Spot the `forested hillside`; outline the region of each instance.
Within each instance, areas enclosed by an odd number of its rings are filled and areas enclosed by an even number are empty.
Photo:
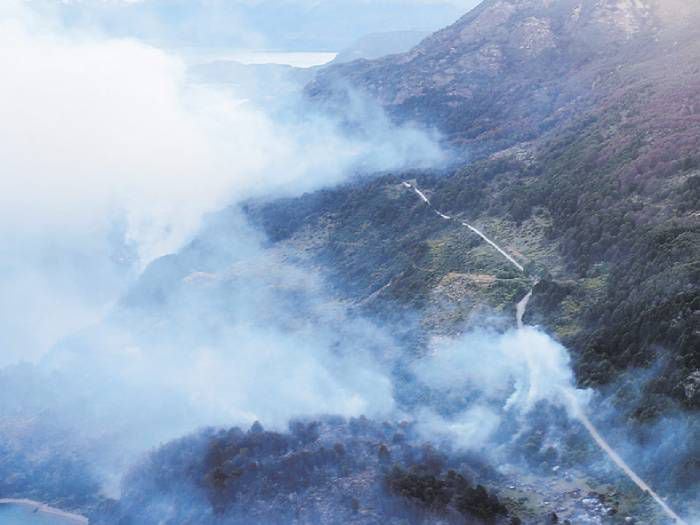
[[[528,263],[531,271],[540,277],[528,314],[530,322],[544,325],[573,350],[579,383],[600,386],[618,382],[626,370],[651,367],[655,370],[636,406],[638,418],[659,415],[675,402],[695,410],[700,404],[700,295],[700,190],[700,42],[697,31],[700,7],[666,2],[489,0],[448,28],[431,36],[408,54],[329,67],[306,88],[309,98],[326,107],[340,109],[350,86],[378,100],[398,121],[412,120],[440,128],[450,145],[468,157],[452,169],[429,173],[396,173],[292,201],[277,201],[251,212],[265,226],[273,241],[296,242],[332,268],[358,302],[381,297],[421,310],[426,328],[440,332],[467,322],[478,304],[502,310],[510,308],[526,285],[500,260],[478,250],[479,239],[434,219],[410,193],[403,194],[399,182],[414,179],[442,211],[479,223]]]
[[[423,39],[410,51],[359,61],[382,37],[371,37],[331,64],[302,70],[291,66],[238,64],[225,58],[199,65],[140,41],[141,30],[123,42],[99,34],[63,31],[26,1],[0,9],[0,35],[6,42],[8,129],[0,154],[7,160],[4,281],[0,283],[8,364],[0,369],[0,506],[39,515],[46,504],[77,513],[94,525],[442,525],[493,524],[689,525],[700,520],[700,15],[700,3],[688,0],[485,0],[453,24]],[[371,29],[384,9],[370,1],[309,2],[246,2],[283,42],[316,41],[329,15],[353,31]],[[164,1],[101,6],[116,30],[131,25],[109,13],[134,13],[137,29],[151,20],[142,14],[156,8],[191,31],[215,19],[224,36],[237,36],[226,20],[231,1],[199,2],[194,12]],[[392,54],[420,38],[413,32],[390,37]],[[153,39],[187,46],[178,26]],[[72,1],[65,11],[90,18],[89,6]],[[439,4],[419,0],[416,9],[439,16]]]
[[[404,523],[427,524],[440,520],[444,524],[483,523],[500,524],[513,523],[505,506],[478,481],[500,479],[496,473],[473,457],[463,455],[451,458],[428,445],[418,447],[410,444],[407,435],[414,431],[409,425],[378,424],[362,418],[345,421],[341,418],[327,418],[321,421],[294,421],[286,433],[265,431],[258,422],[247,431],[236,428],[218,431],[210,430],[172,442],[151,455],[145,463],[128,476],[124,495],[118,504],[107,502],[95,512],[97,524],[128,523],[149,524],[184,519],[194,523],[250,523],[283,524],[297,522],[321,524],[350,523],[359,525],[375,523],[379,516],[386,523],[399,524]],[[467,474],[469,478],[457,473],[454,467]]]

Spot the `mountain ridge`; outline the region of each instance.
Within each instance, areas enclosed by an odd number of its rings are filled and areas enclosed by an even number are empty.
[[[332,107],[342,101],[344,89],[349,85],[378,100],[396,120],[413,120],[440,128],[451,142],[469,144],[472,153],[498,151],[523,140],[531,140],[595,104],[598,97],[606,94],[605,75],[630,62],[638,62],[645,54],[661,53],[679,37],[686,41],[698,32],[692,28],[677,29],[676,16],[686,21],[700,18],[699,8],[684,8],[688,16],[672,15],[664,3],[635,0],[582,1],[578,0],[487,0],[450,26],[430,36],[408,53],[372,61],[362,61],[326,68],[305,89],[311,98]]]

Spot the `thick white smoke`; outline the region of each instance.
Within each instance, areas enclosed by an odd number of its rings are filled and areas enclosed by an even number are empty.
[[[435,415],[422,421],[426,435],[435,432],[466,448],[479,448],[488,443],[504,415],[525,416],[542,401],[571,411],[571,397],[585,406],[592,392],[576,389],[568,351],[548,335],[533,328],[526,327],[502,333],[480,330],[471,331],[457,339],[436,339],[432,344],[433,354],[414,363],[414,372],[419,381],[442,395],[446,406],[463,404],[468,399],[468,408],[450,416]]]
[[[443,155],[433,141],[416,130],[392,127],[381,114],[369,127],[372,136],[348,138],[334,121],[318,116],[282,121],[260,108],[212,88],[188,83],[185,63],[176,56],[134,40],[108,38],[67,32],[54,20],[32,12],[30,3],[11,0],[0,7],[0,113],[3,117],[0,127],[0,240],[7,250],[0,278],[0,310],[3,314],[3,363],[39,357],[57,338],[93,321],[95,312],[106,308],[133,275],[157,257],[178,249],[197,231],[205,214],[252,196],[299,193],[343,180],[357,167],[386,169],[404,162],[437,161]],[[49,308],[62,310],[58,316],[46,312]]]
[[[72,438],[71,446],[90,456],[94,467],[117,474],[142,451],[204,425],[248,424],[257,419],[278,429],[294,416],[326,413],[384,415],[393,409],[392,385],[370,346],[384,337],[380,331],[361,321],[347,319],[340,304],[333,307],[306,273],[265,253],[260,239],[237,218],[226,225],[226,245],[214,271],[193,266],[182,275],[167,277],[179,307],[165,308],[149,295],[139,303],[144,311],[125,322],[114,305],[151,262],[184,246],[201,229],[206,215],[251,197],[298,194],[346,179],[359,167],[368,170],[441,160],[442,152],[431,138],[412,128],[394,128],[380,112],[365,115],[367,133],[348,136],[333,119],[292,110],[286,120],[214,88],[189,84],[185,63],[176,56],[136,41],[65,32],[55,21],[31,12],[31,3],[12,2],[0,5],[0,115],[0,243],[3,247],[0,278],[0,367],[22,360],[41,361],[31,372],[8,369],[3,379],[18,382],[17,392],[6,392],[3,414],[8,430],[32,420],[31,433],[40,443],[46,426]],[[165,261],[141,280],[168,274]],[[305,306],[304,315],[297,315],[297,300]],[[275,109],[296,103],[291,99],[275,105]],[[236,262],[248,270],[226,267]]]

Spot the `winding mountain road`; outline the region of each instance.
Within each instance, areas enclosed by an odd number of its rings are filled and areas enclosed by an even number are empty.
[[[574,396],[568,391],[561,391],[567,398],[571,409],[575,416],[586,429],[600,449],[605,452],[608,456],[640,490],[650,495],[662,509],[667,516],[675,523],[682,525],[688,525],[685,521],[678,516],[654,490],[632,470],[610,445],[605,440],[587,416]]]
[[[474,232],[495,249],[518,269],[521,273],[525,272],[524,267],[520,264],[504,250],[477,228],[465,222],[460,222],[450,216],[449,216],[434,208],[430,201],[420,189],[408,182],[403,182],[404,187],[411,189],[420,197],[422,201],[428,205],[433,210],[435,214],[445,220],[458,222],[458,223]]]
[[[633,471],[619,455],[607,442],[590,420],[576,397],[570,390],[562,387],[561,391],[569,406],[570,412],[583,426],[596,444],[621,471],[643,492],[649,494],[673,522],[679,525],[689,525],[684,520],[680,518],[653,489]],[[434,208],[429,199],[414,185],[404,180],[403,185],[408,189],[412,189],[438,216],[445,220],[455,221],[474,232],[495,249],[521,272],[525,273],[524,267],[481,231],[467,223],[458,221]],[[518,330],[526,328],[523,319],[529,302],[534,291],[534,286],[524,298],[519,301],[516,306],[516,319]]]

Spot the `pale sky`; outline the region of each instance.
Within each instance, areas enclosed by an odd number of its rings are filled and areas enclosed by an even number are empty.
[[[110,35],[133,37],[167,47],[251,48],[290,51],[340,51],[361,37],[371,33],[402,30],[434,31],[450,24],[478,4],[479,0],[32,0],[31,5],[41,9],[53,11],[66,25],[94,30]]]

